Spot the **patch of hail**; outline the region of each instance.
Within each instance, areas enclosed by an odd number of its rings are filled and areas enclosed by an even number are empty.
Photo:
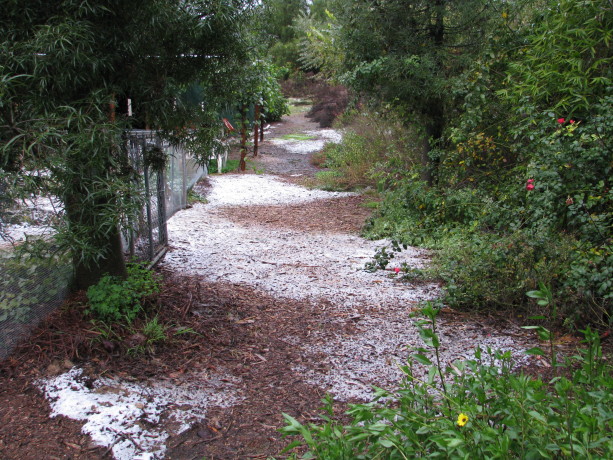
[[[40,196],[21,201],[15,208],[9,211],[12,216],[15,223],[2,223],[0,234],[0,247],[18,243],[24,241],[29,237],[44,237],[52,235],[54,231],[51,225],[52,220],[63,212],[63,206],[57,199]]]
[[[343,133],[340,131],[332,129],[322,129],[315,131],[307,131],[306,134],[309,135],[317,136],[322,138],[328,142],[336,143],[340,143],[343,137]]]
[[[371,317],[365,316],[352,318],[360,332],[351,336],[313,337],[312,343],[300,345],[306,360],[311,356],[317,356],[318,366],[309,366],[301,365],[293,367],[294,371],[300,373],[307,382],[326,388],[336,399],[345,401],[356,399],[366,401],[371,400],[374,394],[372,385],[391,391],[398,389],[399,383],[404,376],[401,366],[408,366],[411,353],[416,353],[416,348],[425,346],[411,324],[407,311],[396,309],[388,309],[384,317]],[[482,362],[499,368],[503,364],[500,360],[487,352],[488,349],[508,352],[513,368],[531,363],[531,357],[522,352],[531,346],[526,338],[519,339],[507,336],[493,335],[483,330],[457,328],[457,325],[447,325],[441,319],[438,329],[438,335],[441,342],[440,355],[442,366],[446,368],[458,361],[475,360],[475,352],[478,345],[482,350]],[[429,368],[414,362],[412,368],[414,378],[426,381]],[[435,362],[434,352],[425,353],[431,361]],[[324,367],[327,372],[314,371],[318,367]],[[458,338],[458,332],[464,336]]]
[[[274,145],[283,146],[287,152],[297,154],[309,154],[322,150],[326,144],[332,142],[337,143],[342,140],[342,133],[339,131],[331,129],[323,129],[325,130],[309,131],[305,134],[308,136],[318,137],[319,139],[306,140],[287,138],[272,138],[268,141]]]
[[[229,376],[211,375],[199,375],[189,383],[179,385],[159,380],[146,384],[103,378],[90,381],[79,368],[73,368],[68,372],[56,377],[37,381],[38,385],[50,402],[53,417],[60,415],[85,422],[82,428],[83,433],[89,435],[95,444],[111,448],[115,460],[144,459],[162,459],[166,448],[165,443],[167,439],[188,429],[194,421],[201,420],[209,407],[228,407],[240,401],[236,388],[240,381]]]
[[[208,203],[205,208],[198,208],[203,212],[207,212],[210,207],[231,206],[276,205],[301,203],[315,200],[355,195],[354,193],[344,192],[329,192],[318,190],[310,190],[290,184],[270,175],[255,175],[227,174],[229,175],[213,176],[209,177],[210,190],[203,190],[196,185],[196,191],[206,196]],[[168,224],[173,224],[172,218]]]
[[[356,398],[365,400],[372,396],[371,384],[393,388],[403,376],[398,366],[406,363],[410,347],[423,346],[417,330],[411,323],[410,313],[420,302],[433,299],[440,293],[437,285],[426,283],[415,285],[403,283],[392,269],[371,273],[364,270],[365,263],[371,261],[377,249],[390,244],[387,240],[369,241],[356,235],[328,232],[309,232],[292,229],[260,227],[255,223],[245,226],[227,219],[220,207],[241,207],[247,216],[251,206],[279,205],[339,197],[345,194],[309,190],[265,175],[225,175],[212,178],[207,198],[209,202],[178,213],[168,223],[171,250],[166,256],[164,265],[177,272],[196,274],[208,281],[219,281],[248,285],[275,296],[309,301],[318,308],[323,305],[335,324],[334,331],[342,331],[349,321],[355,328],[350,334],[325,332],[314,333],[308,338],[284,337],[285,341],[300,349],[305,363],[314,360],[312,365],[294,368],[308,382],[318,385],[342,400]],[[475,330],[463,331],[441,319],[440,330],[443,360],[450,363],[457,359],[474,357],[474,345],[510,350],[514,358],[522,361],[524,346],[519,339],[492,331]],[[404,263],[413,268],[422,267],[428,262],[427,252],[416,248],[409,248],[392,259],[389,267],[393,269]]]

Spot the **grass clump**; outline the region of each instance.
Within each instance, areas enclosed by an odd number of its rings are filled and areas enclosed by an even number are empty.
[[[316,138],[316,137],[312,135],[300,134],[289,134],[278,137],[281,139],[288,140],[294,140],[301,141],[312,140]]]
[[[239,165],[240,161],[233,159],[228,159],[225,165],[221,171],[222,174],[239,170]],[[209,161],[208,170],[209,174],[214,174],[218,173],[217,160]]]
[[[406,155],[407,146],[411,141],[411,134],[402,125],[399,120],[389,115],[362,113],[355,112],[343,116],[342,122],[345,133],[340,143],[330,143],[325,146],[322,152],[314,155],[311,161],[315,166],[326,168],[333,172],[317,175],[322,188],[333,190],[350,190],[368,187],[380,187],[388,178],[386,172],[393,167],[408,167],[412,160]]]

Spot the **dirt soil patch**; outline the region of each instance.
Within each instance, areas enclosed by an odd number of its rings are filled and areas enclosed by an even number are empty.
[[[303,421],[315,421],[325,393],[331,392],[340,406],[370,398],[372,384],[393,388],[401,375],[396,365],[405,361],[411,347],[422,345],[409,316],[420,301],[436,297],[439,287],[436,283],[403,281],[393,270],[367,274],[362,268],[382,242],[368,242],[357,235],[369,213],[365,196],[314,191],[295,185],[297,178],[310,178],[317,170],[309,161],[315,147],[330,140],[332,133],[321,131],[301,114],[294,114],[271,128],[257,158],[250,158],[251,173],[212,177],[198,189],[209,199],[175,215],[169,223],[171,249],[158,270],[164,282],[163,293],[150,301],[149,311],[167,325],[167,340],[136,354],[125,353],[143,343],[138,333],[106,338],[82,316],[85,300],[80,292],[36,330],[28,340],[0,365],[0,458],[91,459],[129,458],[210,459],[284,458],[279,453],[287,443],[277,431],[283,424],[282,412]],[[522,355],[523,350],[535,345],[531,335],[508,320],[444,311],[440,331],[445,362],[472,356],[475,345],[510,350],[523,366],[545,366]],[[62,415],[67,399],[92,396],[85,419],[74,420]],[[413,247],[393,261],[419,267],[428,262],[428,252]],[[274,141],[283,134],[321,133],[315,139]],[[174,392],[174,398],[162,400],[160,391]],[[106,435],[103,446],[94,443],[95,435]],[[95,426],[94,417],[106,414],[109,418]],[[59,393],[62,379],[72,378]],[[123,417],[129,421],[120,426],[113,424]]]

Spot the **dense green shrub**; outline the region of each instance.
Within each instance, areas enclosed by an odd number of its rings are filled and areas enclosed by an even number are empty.
[[[159,285],[152,272],[138,264],[128,264],[128,277],[124,280],[111,276],[104,276],[97,284],[90,287],[87,291],[89,305],[86,312],[95,318],[107,322],[121,322],[132,323],[142,309],[142,302],[144,298],[155,293],[159,292]]]
[[[402,369],[405,375],[399,390],[392,392],[377,388],[373,402],[350,405],[346,415],[351,422],[343,424],[335,415],[331,398],[326,399],[325,414],[320,415],[321,421],[304,425],[285,413],[286,426],[280,430],[287,436],[300,436],[286,450],[299,446],[306,447],[307,453],[299,458],[348,459],[469,458],[585,458],[604,459],[613,456],[613,440],[611,436],[613,417],[613,382],[610,377],[612,365],[602,358],[598,335],[586,329],[586,347],[567,360],[562,368],[566,377],[556,377],[548,382],[520,373],[512,373],[513,363],[509,352],[475,349],[475,358],[457,362],[443,369],[437,358],[440,345],[435,327],[437,311],[429,306],[422,311],[426,318],[416,322],[423,339],[434,353],[428,357],[425,350],[419,349]],[[416,368],[421,365],[425,366],[425,376],[420,378]]]
[[[561,292],[567,279],[567,269],[572,259],[575,241],[569,237],[564,237],[554,234],[535,234],[525,231],[518,231],[505,236],[495,234],[477,233],[468,234],[463,233],[447,238],[436,253],[434,263],[436,273],[445,281],[443,291],[443,301],[454,307],[468,309],[518,310],[525,311],[535,308],[528,298],[523,295],[525,291],[536,289],[538,280]],[[577,305],[582,300],[577,292],[567,287],[565,292],[566,316],[575,314]]]
[[[402,125],[397,116],[391,113],[371,113],[366,109],[359,111],[355,110],[345,114],[339,119],[338,126],[344,130],[343,139],[338,143],[330,143],[326,145],[323,151],[316,159],[317,164],[332,170],[319,175],[323,188],[334,189],[352,189],[371,186],[383,189],[387,180],[396,180],[392,177],[392,171],[400,170],[405,171],[413,162],[408,152],[413,133]]]
[[[586,317],[598,310],[598,322],[610,323],[613,294],[613,252],[611,235],[613,226],[613,193],[610,179],[613,175],[613,97],[607,95],[591,104],[589,117],[584,119],[563,117],[549,111],[531,115],[500,136],[454,132],[461,141],[441,152],[437,183],[431,186],[420,180],[419,170],[410,169],[402,175],[388,172],[387,188],[377,214],[366,226],[366,234],[374,238],[391,237],[404,243],[425,245],[443,249],[436,258],[441,277],[446,281],[446,300],[451,306],[508,308],[525,307],[525,299],[515,293],[533,287],[536,279],[544,280],[565,294],[564,314],[574,318]]]

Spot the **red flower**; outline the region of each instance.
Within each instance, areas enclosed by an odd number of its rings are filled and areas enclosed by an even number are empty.
[[[568,122],[571,124],[574,124],[575,122],[576,121],[572,119]]]
[[[395,269],[394,267],[394,271],[397,275],[401,270],[401,269],[397,267]]]
[[[526,184],[526,190],[530,191],[534,189],[535,188],[534,183],[534,179],[529,179]]]
[[[564,119],[566,118],[558,118],[557,121],[559,124],[564,124],[566,120]]]

